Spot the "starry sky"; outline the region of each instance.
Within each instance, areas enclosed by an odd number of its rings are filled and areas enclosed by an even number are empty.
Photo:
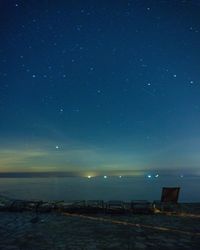
[[[46,0],[36,1],[30,0],[26,1],[0,0],[0,172],[69,172],[94,175],[101,173],[115,173],[136,175],[142,173],[156,172],[173,175],[179,174],[200,175],[200,10],[200,1],[185,0],[173,1],[157,0],[111,1],[61,1]]]

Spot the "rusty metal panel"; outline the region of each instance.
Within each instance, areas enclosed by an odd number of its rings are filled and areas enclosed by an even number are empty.
[[[177,203],[178,201],[179,194],[180,188],[181,187],[163,187],[162,191],[161,202],[166,202]]]

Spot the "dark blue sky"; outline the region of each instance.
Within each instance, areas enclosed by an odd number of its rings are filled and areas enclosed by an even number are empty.
[[[200,69],[200,1],[68,1],[6,1],[0,0],[0,154],[0,171],[77,171],[92,172],[116,170],[123,172],[127,170],[168,171],[176,173],[200,174]]]

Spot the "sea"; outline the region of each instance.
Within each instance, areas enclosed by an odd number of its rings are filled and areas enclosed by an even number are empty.
[[[160,200],[162,191],[162,187],[180,187],[179,202],[200,202],[200,177],[161,177],[157,178],[137,177],[108,177],[106,178],[102,177],[85,178],[81,177],[56,177],[24,178],[0,178],[0,194],[5,195],[11,198],[24,199],[40,199],[49,201],[54,200],[62,200],[66,201],[73,200],[85,200],[98,199],[106,201],[111,200],[121,200],[125,201],[138,200],[150,200],[148,201]]]

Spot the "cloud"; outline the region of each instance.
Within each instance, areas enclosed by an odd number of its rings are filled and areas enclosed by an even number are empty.
[[[126,154],[122,152],[113,152],[112,149],[102,147],[98,147],[91,145],[87,145],[79,143],[63,143],[57,144],[57,142],[45,140],[38,143],[33,142],[28,145],[25,145],[21,142],[16,142],[12,145],[8,145],[4,148],[0,148],[0,172],[11,171],[82,171],[91,171],[89,170],[98,171],[110,170],[129,169],[141,167],[141,162],[139,165],[139,160],[137,156],[132,154]],[[58,149],[55,145],[59,145]]]
[[[0,172],[70,172],[85,173],[102,174],[106,172],[132,175],[144,174],[144,172],[153,171],[158,171],[165,173],[169,172],[174,173],[182,172],[193,173],[199,169],[199,155],[197,151],[187,153],[187,148],[183,147],[180,143],[175,144],[171,147],[162,148],[159,150],[147,152],[140,152],[129,149],[120,149],[109,147],[90,145],[78,142],[67,142],[51,140],[47,140],[33,141],[28,144],[16,140],[12,145],[4,145],[4,148],[0,148]],[[193,142],[193,150],[194,148],[194,140]],[[197,142],[195,146],[199,145]],[[55,148],[57,144],[59,147]]]
[[[39,150],[32,150],[14,149],[0,149],[0,170],[1,172],[10,171],[20,171],[26,169],[26,170],[28,169],[23,166],[29,165],[27,166],[30,166],[32,162],[36,159],[40,159],[47,155],[47,152]]]

